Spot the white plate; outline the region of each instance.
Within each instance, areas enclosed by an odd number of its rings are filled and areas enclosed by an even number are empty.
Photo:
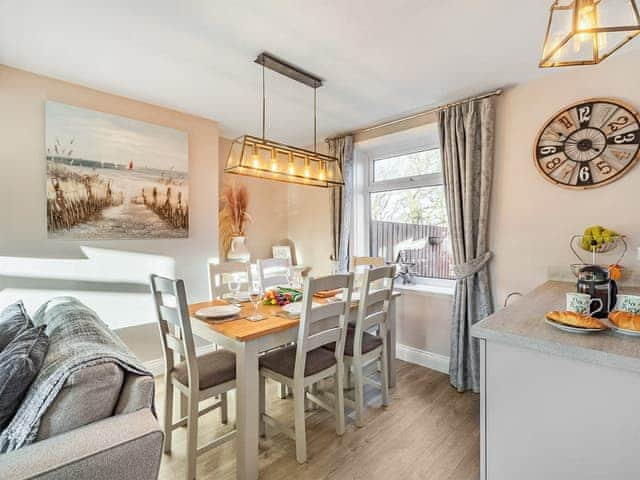
[[[222,306],[215,306],[207,307],[200,309],[196,312],[196,316],[207,318],[224,318],[233,316],[238,314],[242,309],[234,305],[224,305]]]
[[[295,316],[299,316],[301,313],[302,306],[302,302],[294,302],[296,303],[291,303],[283,306],[282,309],[290,315]],[[312,308],[315,308],[322,305],[322,304],[314,302],[312,302]]]
[[[640,332],[638,331],[633,330],[625,329],[618,327],[608,320],[607,323],[612,330],[617,333],[629,336],[638,337],[640,337]]]
[[[605,329],[600,329],[586,328],[574,327],[555,322],[550,320],[545,317],[545,322],[550,325],[563,331],[571,333],[577,333],[584,334],[600,332],[607,330]]]

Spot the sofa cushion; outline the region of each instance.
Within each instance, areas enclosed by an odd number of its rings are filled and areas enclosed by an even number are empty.
[[[49,340],[44,331],[45,326],[28,328],[19,333],[5,348],[0,354],[0,431],[8,424],[19,407],[25,394],[41,368],[49,345]]]
[[[0,314],[0,352],[22,331],[27,328],[33,327],[32,322],[21,300],[15,303],[6,307]]]
[[[124,371],[114,363],[109,362],[82,368],[70,375],[54,401],[49,407],[43,416],[38,430],[37,439],[42,440],[109,417],[113,415],[120,396],[124,380]]]

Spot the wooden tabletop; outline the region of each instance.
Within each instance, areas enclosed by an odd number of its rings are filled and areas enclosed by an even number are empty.
[[[221,334],[239,341],[249,341],[260,337],[289,329],[298,326],[299,322],[299,318],[286,318],[275,315],[283,311],[281,306],[260,305],[259,313],[266,318],[259,321],[251,321],[244,318],[217,323],[196,317],[195,312],[204,307],[226,305],[229,303],[222,300],[215,300],[191,304],[189,306],[189,313],[193,318],[206,324],[211,329]],[[241,308],[240,317],[252,316],[254,312],[254,306],[250,303],[243,303]]]
[[[227,305],[230,303],[223,300],[214,300],[190,304],[189,307],[189,313],[194,320],[203,322],[211,329],[221,334],[239,341],[248,341],[295,327],[299,325],[299,318],[288,318],[281,316],[277,316],[277,314],[284,311],[281,306],[260,304],[259,313],[266,318],[258,321],[251,321],[244,318],[217,323],[201,318],[195,317],[195,312],[204,307]],[[254,314],[254,308],[251,303],[241,303],[241,312],[237,315],[240,317],[246,317]],[[327,299],[318,298],[314,297],[313,302],[318,303],[326,303]],[[352,302],[351,308],[357,308],[358,302]],[[393,298],[400,296],[400,293],[394,291]]]

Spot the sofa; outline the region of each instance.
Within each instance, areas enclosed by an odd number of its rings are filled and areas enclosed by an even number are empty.
[[[148,480],[157,479],[162,455],[163,434],[154,413],[154,379],[150,376],[129,371],[116,361],[98,361],[71,372],[40,419],[35,441],[12,451],[0,455],[0,479],[7,480],[37,479],[56,480],[84,479],[99,480]]]

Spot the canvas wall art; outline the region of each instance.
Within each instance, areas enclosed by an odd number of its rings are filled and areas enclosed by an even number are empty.
[[[188,133],[123,117],[49,101],[45,107],[46,134],[47,202],[47,223],[48,239],[88,240],[183,238],[188,237],[189,219],[188,155]]]

